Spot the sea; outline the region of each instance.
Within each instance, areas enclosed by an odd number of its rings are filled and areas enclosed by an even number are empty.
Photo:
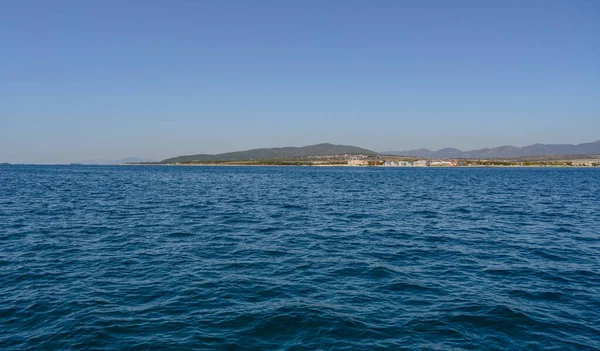
[[[0,350],[600,350],[600,168],[439,168],[309,167],[59,166],[10,165],[0,167]]]

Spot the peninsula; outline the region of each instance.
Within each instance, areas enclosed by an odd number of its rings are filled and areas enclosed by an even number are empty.
[[[435,152],[423,149],[404,152],[393,152],[379,153],[375,151],[355,146],[343,145],[338,145],[327,143],[297,147],[264,148],[217,154],[199,154],[179,156],[166,159],[159,162],[128,162],[124,164],[151,165],[285,165],[328,166],[372,166],[405,167],[452,167],[456,166],[473,167],[523,167],[527,166],[544,167],[600,166],[600,140],[592,143],[573,145],[549,145],[537,144],[523,148],[511,147],[503,147],[463,152],[459,150],[450,152],[446,148]],[[501,150],[509,150],[509,156],[503,156]],[[534,155],[524,155],[514,156],[515,153],[530,153]],[[552,153],[548,151],[567,151],[564,153]],[[539,150],[537,154],[532,150]]]
[[[348,164],[348,161],[356,158],[365,159],[378,159],[381,155],[374,151],[354,146],[340,145],[336,145],[328,143],[322,143],[320,144],[298,147],[264,148],[217,154],[200,154],[180,156],[166,159],[157,163],[158,164],[197,165],[217,164],[220,165],[335,165]]]

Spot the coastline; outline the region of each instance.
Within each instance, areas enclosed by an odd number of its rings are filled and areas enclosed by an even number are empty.
[[[299,165],[281,164],[282,165],[270,164],[228,164],[213,163],[209,164],[122,164],[116,166],[157,166],[180,167],[334,167],[353,168],[376,169],[465,169],[498,168],[571,168],[594,169],[600,169],[598,166],[574,165],[481,165],[459,166],[361,166],[338,164]]]

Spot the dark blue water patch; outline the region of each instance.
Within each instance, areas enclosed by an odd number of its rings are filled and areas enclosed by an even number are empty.
[[[415,169],[320,167],[114,167],[8,166],[0,168],[0,350],[230,349],[235,350],[369,350],[405,349],[426,350],[597,350],[600,343],[600,169]]]

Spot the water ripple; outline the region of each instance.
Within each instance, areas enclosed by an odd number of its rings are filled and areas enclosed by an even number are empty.
[[[595,350],[600,348],[600,169],[399,169],[312,167],[117,167],[7,166],[0,169],[0,350],[119,350],[123,349],[340,350],[416,349],[431,350],[506,350],[510,349]]]

